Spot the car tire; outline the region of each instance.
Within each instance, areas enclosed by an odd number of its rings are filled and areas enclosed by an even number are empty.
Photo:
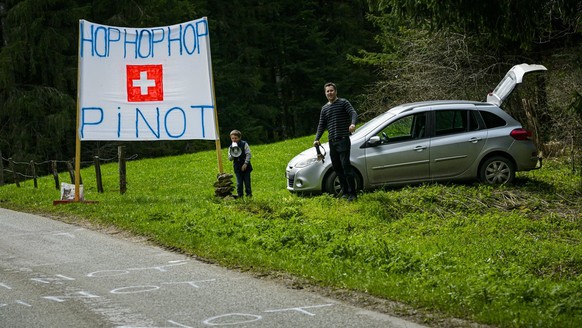
[[[327,175],[324,180],[324,192],[328,193],[334,196],[341,196],[341,186],[338,178],[336,172],[332,170]],[[362,189],[362,181],[358,173],[356,171],[355,175],[355,179],[356,189],[358,191]]]
[[[485,160],[482,164],[479,170],[479,178],[481,182],[492,185],[496,185],[509,184],[513,183],[515,176],[515,166],[512,161],[505,157],[501,156],[495,156]]]

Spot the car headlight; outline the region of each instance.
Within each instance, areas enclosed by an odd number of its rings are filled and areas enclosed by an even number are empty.
[[[307,158],[309,159],[302,160],[296,163],[295,167],[298,168],[303,168],[311,165],[317,162],[317,158]]]

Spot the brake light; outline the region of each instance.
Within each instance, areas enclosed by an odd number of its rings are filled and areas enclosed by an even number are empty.
[[[525,129],[521,128],[518,128],[511,131],[510,136],[514,138],[516,140],[530,140],[532,136],[532,133],[529,131]]]

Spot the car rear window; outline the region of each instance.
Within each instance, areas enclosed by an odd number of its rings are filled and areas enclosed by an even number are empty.
[[[461,133],[471,131],[479,130],[479,125],[475,116],[475,112],[466,110],[440,110],[435,112],[435,124],[436,126],[435,131],[437,136]]]
[[[507,123],[504,119],[490,112],[484,111],[480,111],[480,113],[485,123],[487,129],[488,128],[493,128],[505,126]]]

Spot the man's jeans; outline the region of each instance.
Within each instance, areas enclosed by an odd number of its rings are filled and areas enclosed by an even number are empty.
[[[330,157],[332,162],[332,166],[339,179],[343,195],[356,195],[355,177],[355,173],[350,161],[351,140],[347,137],[337,141],[329,141],[330,149]]]

